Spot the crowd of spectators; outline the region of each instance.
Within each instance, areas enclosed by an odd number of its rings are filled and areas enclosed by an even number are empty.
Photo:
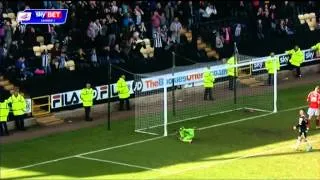
[[[8,17],[1,17],[0,32],[0,64],[2,72],[16,72],[20,80],[25,80],[35,74],[49,74],[64,71],[69,67],[68,61],[72,60],[76,66],[72,70],[105,66],[109,61],[115,64],[124,65],[130,70],[137,63],[161,63],[165,51],[175,50],[180,46],[185,45],[187,41],[181,35],[182,29],[193,32],[193,44],[199,35],[204,39],[221,54],[220,58],[228,56],[234,42],[240,43],[244,37],[252,37],[261,40],[275,36],[289,36],[295,34],[295,26],[298,22],[297,15],[309,12],[319,13],[319,3],[314,1],[302,2],[274,1],[261,1],[257,0],[247,1],[219,1],[215,2],[209,1],[163,1],[149,0],[147,1],[25,1],[12,2],[6,1],[0,1],[0,14],[16,13],[30,8],[69,9],[67,23],[63,25],[23,25]],[[42,51],[40,56],[35,55],[33,47],[41,45],[37,40],[38,36],[44,36],[44,44],[52,44],[54,48]],[[238,19],[222,23],[209,28],[205,31],[198,30],[206,26],[205,23],[222,20],[230,17]],[[150,55],[144,55],[149,47]]]

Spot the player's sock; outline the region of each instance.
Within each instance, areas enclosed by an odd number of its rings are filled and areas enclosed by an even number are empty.
[[[295,150],[299,150],[298,149],[300,145],[300,140],[298,139],[295,146]]]
[[[307,151],[309,151],[313,148],[312,147],[311,143],[307,140],[306,139],[307,147]]]

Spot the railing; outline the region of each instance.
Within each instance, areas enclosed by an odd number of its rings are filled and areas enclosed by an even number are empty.
[[[46,96],[35,97],[31,99],[32,103],[32,111],[31,111],[33,116],[43,116],[49,114],[50,114],[51,106],[50,95],[46,95]]]

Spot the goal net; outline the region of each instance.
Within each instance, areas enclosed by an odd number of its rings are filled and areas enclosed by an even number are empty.
[[[212,91],[213,100],[204,100],[203,73],[207,65],[202,65],[190,70],[153,76],[147,75],[135,75],[135,82],[139,82],[144,85],[143,91],[135,91],[135,131],[137,132],[158,135],[167,135],[176,131],[180,126],[187,125],[199,126],[206,118],[225,113],[229,115],[234,114],[236,119],[239,114],[247,112],[251,116],[263,113],[269,113],[276,112],[277,85],[276,80],[277,75],[276,71],[270,86],[268,83],[268,75],[264,68],[265,58],[252,60],[252,57],[241,55],[236,55],[236,65],[228,66],[225,64],[210,66],[210,70],[215,77],[215,82]],[[238,78],[231,78],[227,76],[227,68],[234,68]],[[211,117],[209,123],[215,124],[216,119]],[[191,124],[185,124],[192,122]]]

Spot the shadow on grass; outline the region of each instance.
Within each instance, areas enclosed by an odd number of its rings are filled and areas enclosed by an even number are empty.
[[[313,149],[313,150],[309,152],[300,150],[298,151],[287,152],[277,153],[272,153],[257,155],[251,155],[253,156],[248,155],[247,157],[243,156],[226,157],[224,158],[213,158],[201,160],[200,161],[218,161],[232,160],[241,159],[250,159],[266,157],[286,156],[295,155],[300,155],[307,154],[305,153],[311,154],[315,153],[320,152],[320,149]]]

